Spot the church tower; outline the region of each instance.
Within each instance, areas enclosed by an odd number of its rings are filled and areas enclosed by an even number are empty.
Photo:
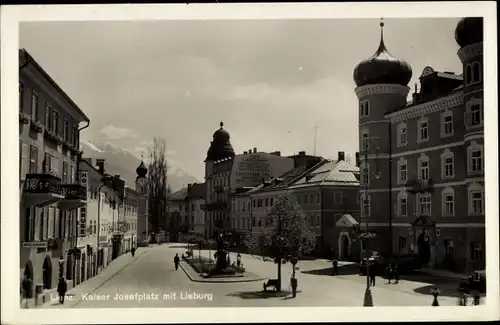
[[[218,130],[214,132],[213,137],[205,161],[206,202],[205,209],[205,238],[214,238],[216,230],[223,228],[224,219],[225,221],[228,216],[228,208],[216,203],[220,202],[218,195],[222,194],[215,190],[220,184],[223,173],[218,173],[215,167],[215,162],[227,159],[233,159],[235,154],[234,150],[230,142],[230,134],[223,128],[224,124],[222,121]]]
[[[138,238],[137,241],[138,245],[147,246],[149,242],[149,228],[150,230],[148,211],[148,187],[147,174],[148,170],[144,164],[143,160],[142,158],[140,164],[136,170],[137,175],[135,185],[135,189],[138,194],[138,209],[137,216],[138,220],[137,225],[137,234]]]
[[[397,58],[388,51],[384,42],[383,20],[380,24],[381,31],[379,47],[372,56],[358,64],[354,70],[353,77],[356,85],[355,92],[359,100],[359,125],[360,179],[360,202],[361,222],[362,230],[368,222],[367,232],[377,232],[376,237],[370,241],[370,249],[385,251],[390,250],[391,243],[384,238],[392,238],[389,227],[380,227],[374,228],[369,224],[389,224],[391,216],[391,197],[390,193],[391,181],[391,131],[389,122],[384,115],[405,106],[410,88],[407,86],[412,76],[412,70],[409,64],[403,60]]]

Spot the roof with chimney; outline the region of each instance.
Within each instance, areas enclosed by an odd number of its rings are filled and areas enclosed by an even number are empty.
[[[356,166],[349,163],[344,160],[327,160],[326,162],[313,168],[299,178],[294,180],[290,185],[289,188],[295,188],[306,187],[314,185],[318,185],[322,186],[327,185],[350,186],[359,186],[359,167]]]
[[[188,185],[188,190],[187,192],[186,199],[205,199],[206,193],[206,188],[205,183],[194,183]]]

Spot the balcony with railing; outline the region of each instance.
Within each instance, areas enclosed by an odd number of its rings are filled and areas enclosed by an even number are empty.
[[[64,210],[68,210],[78,208],[85,205],[87,202],[87,188],[79,184],[61,184],[62,192],[63,196],[64,194],[64,199],[58,202],[59,209]]]
[[[407,187],[409,192],[415,193],[419,193],[432,192],[433,188],[433,181],[432,179],[428,179],[416,178],[418,179],[413,179],[409,180],[406,184]]]
[[[61,179],[54,175],[46,173],[40,174],[31,173],[26,175],[24,186],[23,198],[25,206],[37,206],[39,207],[49,205],[57,202],[64,198],[63,192],[61,186]]]

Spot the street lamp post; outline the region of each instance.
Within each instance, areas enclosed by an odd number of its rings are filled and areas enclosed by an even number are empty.
[[[368,158],[369,149],[371,144],[374,148],[376,152],[375,163],[376,161],[375,169],[374,178],[378,180],[381,176],[381,174],[377,167],[378,152],[380,151],[379,138],[375,137],[369,138],[364,138],[364,157],[363,180],[365,193],[363,203],[363,209],[365,220],[365,228],[363,242],[365,251],[366,261],[366,292],[365,297],[371,296],[370,285],[370,268],[369,253],[367,248],[368,236],[369,238],[368,230],[369,224],[368,220],[369,216],[369,212],[367,208],[368,202],[372,203],[368,199],[368,192],[370,175],[369,171]]]

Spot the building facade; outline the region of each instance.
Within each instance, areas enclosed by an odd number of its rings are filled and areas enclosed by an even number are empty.
[[[79,267],[75,262],[81,254],[76,248],[78,235],[78,208],[85,205],[87,199],[84,186],[80,184],[77,162],[80,153],[79,146],[80,124],[86,122],[88,127],[90,121],[82,111],[43,69],[26,50],[22,49],[19,52],[19,105],[20,215],[20,275],[29,281],[30,287],[27,293],[27,298],[33,298],[35,294],[43,300],[56,284],[60,275],[66,276],[72,285],[74,278],[74,269]]]
[[[173,193],[169,198],[168,205],[168,226],[169,240],[174,242],[182,240],[185,235],[190,230],[189,221],[190,221],[188,211],[189,206],[187,198],[188,192],[188,188],[186,187],[178,191]]]
[[[123,205],[123,222],[118,226],[121,227],[121,232],[123,232],[123,238],[124,252],[129,252],[133,247],[137,247],[138,233],[137,235],[138,215],[138,211],[139,201],[140,197],[138,192],[128,187],[125,187],[125,197]]]
[[[464,66],[460,74],[436,71],[430,67],[426,67],[419,78],[420,90],[415,89],[411,101],[407,101],[412,70],[409,64],[390,55],[382,39],[376,54],[356,67],[354,77],[357,87],[355,91],[359,101],[359,126],[362,176],[361,180],[362,216],[368,220],[368,231],[377,234],[369,244],[374,249],[391,255],[417,253],[424,265],[453,270],[470,270],[485,267],[484,192],[484,144],[483,73],[482,18],[463,18],[457,25],[455,37],[459,47],[458,56]]]
[[[231,227],[230,221],[231,211],[231,197],[237,193],[237,189],[256,186],[260,184],[263,179],[268,179],[276,177],[293,168],[294,162],[293,158],[282,157],[279,152],[269,153],[261,152],[257,152],[257,148],[247,151],[242,154],[236,155],[230,142],[230,134],[224,129],[221,121],[221,127],[214,134],[205,162],[206,203],[205,209],[207,237],[214,238],[220,230],[229,230]]]
[[[189,232],[197,236],[205,236],[205,214],[204,210],[205,204],[205,193],[206,195],[205,183],[195,183],[191,184],[188,184],[188,189],[186,198],[188,202],[187,203],[189,228]]]
[[[233,227],[236,231],[250,232],[258,240],[265,234],[273,230],[269,216],[275,202],[281,197],[287,195],[294,196],[303,211],[308,218],[310,226],[317,236],[317,247],[311,254],[331,257],[332,253],[342,259],[348,259],[358,254],[347,227],[357,226],[359,218],[359,167],[346,163],[344,152],[339,152],[338,160],[334,161],[327,160],[313,161],[308,165],[300,165],[284,174],[263,183],[252,189],[233,197],[233,207],[236,212],[233,219],[235,223]],[[245,220],[251,220],[248,225]]]
[[[148,202],[149,194],[149,188],[148,184],[147,175],[148,170],[144,163],[141,159],[141,164],[137,167],[136,171],[137,175],[135,185],[135,190],[137,193],[137,246],[148,246],[150,241],[149,230],[149,206]]]

